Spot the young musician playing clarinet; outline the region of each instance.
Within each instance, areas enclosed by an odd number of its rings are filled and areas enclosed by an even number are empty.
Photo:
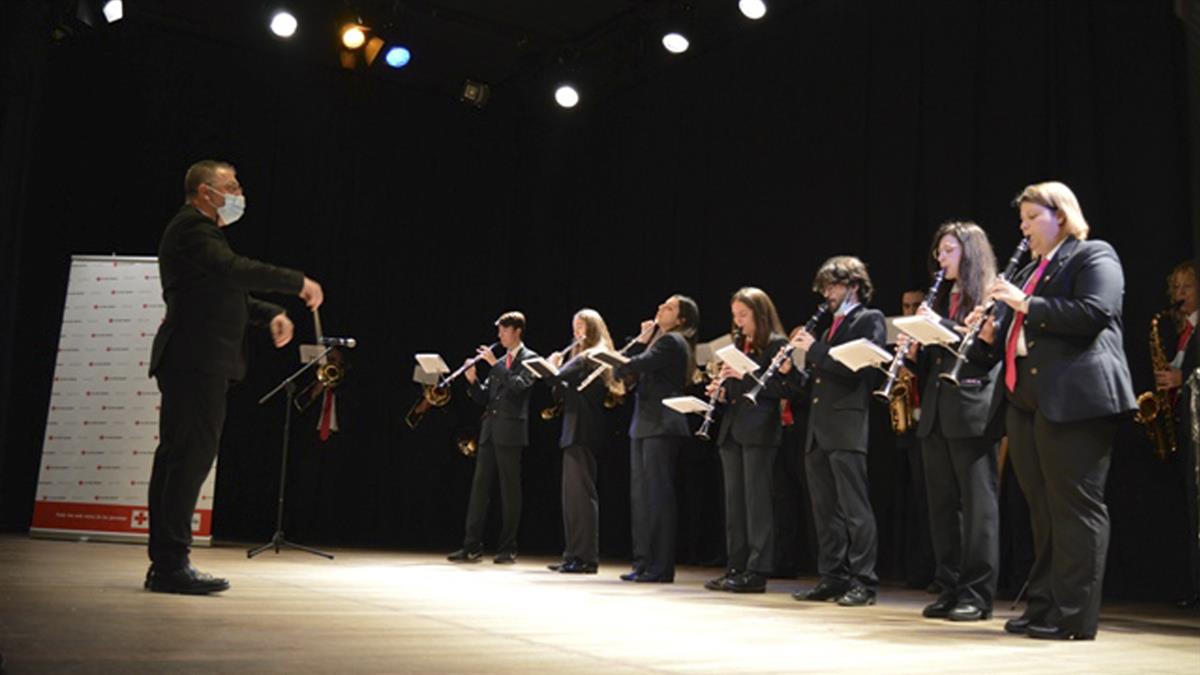
[[[724,479],[727,562],[725,574],[704,584],[706,589],[741,593],[764,592],[773,567],[775,543],[772,494],[774,462],[782,439],[780,400],[786,394],[783,378],[770,377],[752,401],[744,396],[755,388],[756,381],[723,364],[719,379],[709,384],[710,395],[720,387],[727,408],[717,438]],[[759,364],[754,375],[763,377],[772,360],[788,344],[776,308],[768,295],[758,288],[746,287],[736,291],[731,300],[732,332],[736,346]]]
[[[699,319],[698,307],[691,298],[674,294],[659,306],[655,320],[643,322],[642,331],[630,352],[636,354],[627,363],[614,369],[613,376],[621,380],[627,375],[638,375],[634,411],[629,433],[631,440],[631,531],[633,547],[633,566],[631,571],[620,576],[623,581],[669,583],[674,580],[677,509],[674,477],[678,452],[690,432],[684,415],[663,405],[662,399],[681,395],[695,367],[694,341]]]
[[[834,318],[831,327],[821,340],[803,329],[791,342],[806,355],[806,364],[810,368],[812,393],[805,462],[819,544],[818,567],[821,578],[815,588],[793,594],[797,600],[834,601],[843,606],[874,605],[878,580],[875,570],[877,550],[877,531],[868,493],[867,460],[869,403],[877,378],[870,367],[854,372],[828,354],[831,347],[864,337],[882,348],[887,340],[883,313],[865,306],[874,290],[864,262],[853,256],[836,256],[826,261],[816,273],[813,289],[824,297]],[[796,372],[786,362],[780,372]]]
[[[613,345],[607,326],[599,313],[592,309],[582,309],[573,316],[572,326],[575,343],[569,354],[569,360],[563,365],[563,352],[557,352],[550,357],[551,364],[560,369],[558,377],[549,382],[555,398],[562,406],[563,425],[559,444],[563,451],[561,491],[565,547],[561,563],[550,565],[550,569],[561,573],[592,574],[597,572],[599,556],[599,508],[596,484],[597,464],[595,455],[605,444],[604,400],[608,394],[619,396],[624,393],[623,385],[614,378],[608,369],[579,389],[598,365],[585,357],[582,352],[600,345],[612,351]]]
[[[955,352],[939,347],[922,348],[919,359],[922,411],[917,430],[921,447],[929,509],[928,513],[936,563],[935,581],[941,590],[938,599],[924,608],[922,616],[957,621],[976,621],[990,618],[997,584],[999,536],[997,450],[1003,430],[998,382],[1000,362],[979,364],[968,361],[959,368],[957,386],[939,375],[951,373],[956,362]],[[934,234],[931,262],[945,274],[938,295],[920,307],[917,314],[939,320],[946,328],[966,333],[963,322],[996,277],[996,261],[986,233],[972,222],[948,222]]]

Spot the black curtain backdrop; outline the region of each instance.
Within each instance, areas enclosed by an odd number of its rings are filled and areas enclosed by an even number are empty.
[[[492,322],[503,309],[521,308],[530,319],[526,343],[544,354],[567,343],[573,311],[594,306],[621,342],[671,292],[692,295],[701,305],[703,340],[728,330],[727,298],[739,285],[758,285],[771,294],[789,326],[804,322],[816,305],[811,275],[828,255],[854,253],[869,263],[883,311],[897,313],[901,291],[928,285],[926,259],[935,227],[947,219],[974,219],[988,229],[1002,263],[1020,236],[1010,199],[1028,182],[1061,179],[1079,194],[1094,237],[1114,243],[1126,268],[1126,346],[1139,390],[1151,386],[1146,334],[1151,314],[1163,306],[1166,270],[1193,253],[1185,32],[1169,1],[1018,0],[890,2],[817,0],[717,47],[648,72],[639,82],[568,112],[550,109],[548,83],[535,75],[492,93],[509,104],[485,111],[292,55],[281,44],[233,42],[133,20],[50,47],[41,58],[35,125],[12,91],[4,102],[4,211],[14,228],[4,232],[4,353],[0,525],[14,531],[29,527],[70,253],[154,255],[161,230],[180,202],[183,172],[192,161],[213,156],[234,162],[248,194],[248,217],[228,230],[236,251],[304,271],[325,285],[325,331],[359,338],[338,403],[342,431],[326,444],[316,442],[314,411],[295,423],[286,532],[303,543],[448,550],[459,545],[473,461],[456,452],[453,438],[477,425],[479,410],[461,394],[410,432],[401,420],[420,390],[410,381],[414,351],[438,351],[454,363],[495,338]],[[1130,421],[1120,430],[1108,491],[1113,533],[1107,591],[1117,597],[1170,597],[1183,581],[1185,565],[1183,496],[1178,467],[1156,463],[1142,431]],[[218,471],[215,534],[226,539],[265,540],[273,528],[282,402],[257,407],[254,400],[294,367],[297,348],[273,350],[264,334],[254,334],[249,377],[233,390]],[[714,448],[695,442],[681,460],[681,556],[691,562],[719,562],[723,549],[719,465]],[[560,551],[558,423],[535,420],[523,462],[526,497],[520,539],[523,552]],[[628,554],[628,404],[611,412],[612,441],[600,456],[603,555]],[[894,442],[878,406],[870,465],[885,574],[897,575],[900,555],[889,525],[898,496]],[[298,298],[285,298],[302,339],[313,331]],[[539,387],[532,406],[546,406],[549,395]]]

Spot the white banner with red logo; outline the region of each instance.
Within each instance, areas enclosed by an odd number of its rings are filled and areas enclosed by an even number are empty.
[[[156,257],[73,256],[70,271],[31,532],[39,536],[145,541],[148,537],[148,487],[158,436],[160,394],[154,380],[147,375],[152,341],[165,312]],[[193,532],[197,545],[210,542],[215,465],[203,486],[193,521]]]

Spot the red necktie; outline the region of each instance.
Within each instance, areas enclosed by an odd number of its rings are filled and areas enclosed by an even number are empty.
[[[1016,358],[1017,344],[1025,318],[1025,314],[1021,312],[1016,312],[1006,347],[1005,358],[1005,382],[1009,392],[1014,391],[1017,378],[1017,374],[1015,362]],[[1027,295],[1031,294],[1034,288],[1040,279],[1049,261],[1048,257],[1044,258],[1021,290]]]
[[[949,310],[948,316],[951,318],[955,317],[961,298],[961,294],[959,291],[951,292]]]
[[[1194,326],[1189,321],[1185,321],[1185,325],[1178,339],[1176,352],[1183,351],[1187,346],[1189,340],[1194,330]]]
[[[834,317],[832,324],[829,331],[828,337],[828,341],[832,341],[833,337],[840,326],[843,320],[845,315],[841,315],[839,314]]]
[[[334,402],[334,394],[332,390],[326,388],[323,394],[322,410],[319,429],[319,437],[321,441],[327,441],[330,435],[331,429],[332,414]]]
[[[511,352],[506,354],[506,369],[511,369],[512,364],[513,356]]]

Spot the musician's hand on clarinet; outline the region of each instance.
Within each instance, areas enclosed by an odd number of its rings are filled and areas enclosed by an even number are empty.
[[[487,362],[490,366],[494,366],[497,364],[498,360],[490,347],[485,345],[480,345],[477,350],[477,355]]]
[[[1155,371],[1155,377],[1156,389],[1164,391],[1181,387],[1183,379],[1181,370],[1174,368],[1167,368],[1167,369]]]
[[[732,378],[740,380],[744,378],[744,374],[739,372],[726,363],[723,363],[718,377],[723,380],[728,378]]]
[[[995,335],[996,325],[987,307],[978,304],[967,316],[965,322],[965,326],[956,326],[955,329],[964,334],[981,321],[985,322],[977,335],[977,339],[981,340],[989,345],[993,344]]]
[[[318,308],[323,302],[323,290],[319,283],[307,277],[304,277],[302,288],[298,295],[305,303],[309,309],[314,310]]]
[[[807,352],[815,342],[815,337],[806,330],[801,329],[791,341],[795,348],[803,352]]]
[[[636,340],[643,344],[648,344],[654,332],[655,322],[654,320],[646,320],[641,323],[641,332]]]
[[[778,371],[780,374],[785,376],[789,373],[793,366],[793,359],[789,357],[783,359],[780,364]],[[787,350],[787,346],[785,346],[780,348],[780,349],[776,356],[778,357]]]
[[[563,362],[564,354],[561,352],[553,352],[548,360],[555,368],[560,368]]]
[[[285,313],[280,313],[271,319],[269,326],[273,342],[276,348],[281,348],[286,345],[292,340],[294,332],[294,324]]]
[[[711,380],[706,386],[705,390],[706,396],[712,397],[721,386],[722,383],[720,379]]]
[[[997,278],[988,290],[987,297],[998,302],[1002,302],[1008,305],[1014,310],[1025,312],[1028,308],[1026,305],[1025,294],[1022,290],[1010,282],[1002,278]]]

